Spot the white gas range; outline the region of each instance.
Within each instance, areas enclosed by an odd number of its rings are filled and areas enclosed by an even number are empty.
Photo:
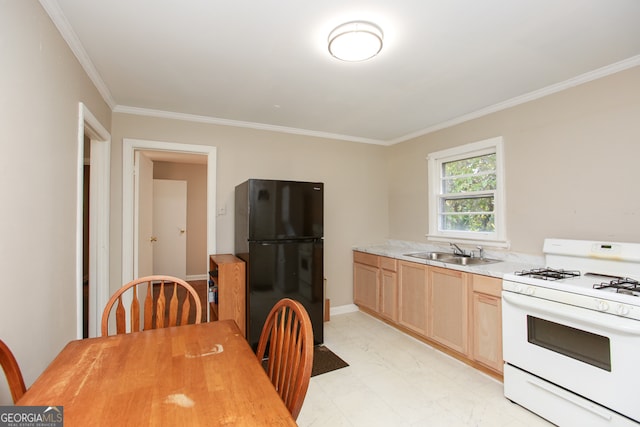
[[[544,245],[546,268],[512,273],[504,275],[502,298],[503,323],[504,387],[506,397],[558,425],[621,426],[638,425],[640,421],[640,407],[637,403],[637,394],[640,389],[640,271],[640,244],[552,239],[546,239]]]

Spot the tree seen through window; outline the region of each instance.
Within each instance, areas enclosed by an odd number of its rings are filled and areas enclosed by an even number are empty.
[[[496,154],[494,153],[442,163],[440,212],[441,228],[445,230],[457,231],[490,232],[495,231],[495,191],[497,187],[496,168]]]

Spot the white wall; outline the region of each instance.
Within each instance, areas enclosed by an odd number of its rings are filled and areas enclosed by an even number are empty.
[[[390,168],[389,193],[390,215],[390,237],[425,243],[428,228],[427,177],[427,153],[500,135],[504,137],[506,172],[507,231],[512,250],[541,255],[543,240],[548,237],[629,242],[640,242],[640,192],[639,188],[640,130],[640,66],[537,100],[433,133],[392,147],[389,154]]]
[[[0,194],[3,202],[0,217],[3,231],[0,240],[0,336],[12,349],[21,367],[26,382],[29,386],[68,341],[76,338],[76,285],[75,281],[76,195],[78,104],[82,100],[108,130],[110,126],[110,111],[37,1],[1,1],[0,6],[0,115]],[[11,401],[4,379],[0,379],[0,405]]]

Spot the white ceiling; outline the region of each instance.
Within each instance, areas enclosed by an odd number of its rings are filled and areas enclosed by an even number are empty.
[[[108,103],[116,111],[165,116],[381,144],[391,144],[640,64],[640,0],[361,0],[40,0]],[[383,52],[369,62],[343,63],[328,54],[326,45],[328,33],[339,24],[352,20],[373,21],[385,31]]]

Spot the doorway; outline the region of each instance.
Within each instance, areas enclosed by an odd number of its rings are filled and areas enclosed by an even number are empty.
[[[76,307],[77,311],[76,338],[93,337],[98,335],[102,311],[109,297],[109,248],[110,152],[111,138],[109,133],[83,103],[79,103],[79,113],[77,151],[78,155],[77,162],[76,251]],[[87,193],[85,193],[85,184],[88,180]],[[89,167],[85,179],[85,166]],[[84,212],[87,208],[89,212],[85,218]],[[87,320],[85,325],[85,312]]]
[[[216,226],[215,222],[216,202],[216,147],[131,139],[125,138],[123,142],[123,234],[122,267],[122,283],[126,283],[135,277],[139,277],[139,258],[138,248],[140,244],[137,226],[135,180],[136,163],[135,161],[136,153],[142,152],[146,154],[151,153],[154,159],[179,162],[191,156],[204,156],[206,160],[207,181],[206,220],[207,227],[206,246],[207,256],[200,261],[206,270],[208,263],[208,254],[215,253],[215,236]]]
[[[178,155],[161,152],[139,150],[135,152],[134,217],[135,237],[137,241],[134,245],[134,258],[137,254],[137,277],[162,274],[174,276],[188,281],[207,278],[207,265],[202,262],[208,256],[206,235],[207,225],[207,155]]]

